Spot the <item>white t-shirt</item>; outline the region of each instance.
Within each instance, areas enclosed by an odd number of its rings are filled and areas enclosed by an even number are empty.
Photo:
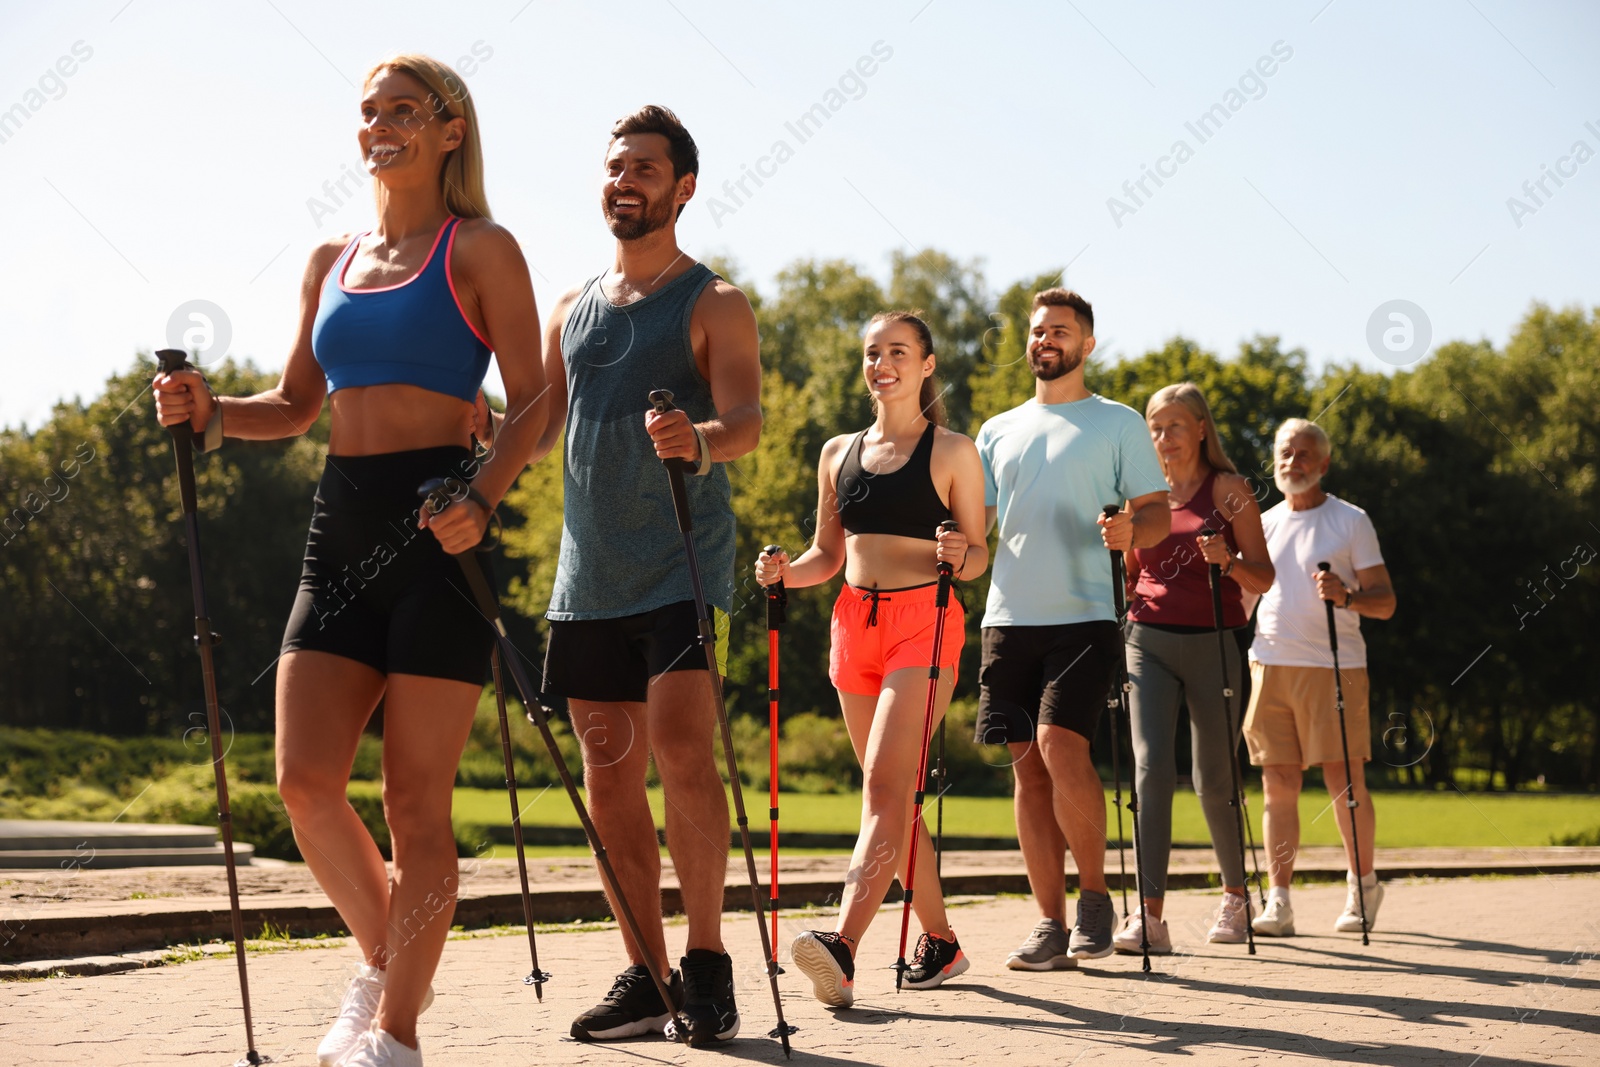
[[[1260,598],[1250,659],[1268,665],[1330,667],[1334,666],[1328,639],[1325,602],[1317,595],[1315,577],[1318,561],[1330,562],[1332,572],[1353,590],[1358,587],[1356,571],[1384,564],[1372,522],[1364,510],[1329,494],[1320,506],[1293,512],[1284,500],[1261,515],[1270,559],[1276,570],[1275,584]],[[1334,608],[1340,667],[1366,667],[1366,650],[1356,612]]]
[[[1096,520],[1105,506],[1168,489],[1144,419],[1127,406],[1093,394],[1079,401],[1049,405],[1030,400],[983,423],[976,440],[985,475],[985,505],[997,507],[998,541],[983,626],[1045,626],[1114,619],[1111,561]]]

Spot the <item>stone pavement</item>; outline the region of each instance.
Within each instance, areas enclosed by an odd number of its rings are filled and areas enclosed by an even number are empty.
[[[0,871],[0,980],[14,975],[10,962],[104,955],[231,936],[224,872],[212,868],[155,868]],[[1378,867],[1387,877],[1600,872],[1600,848],[1568,847],[1499,848],[1379,848]],[[256,935],[265,925],[303,935],[343,932],[342,922],[303,864],[240,867],[238,874],[247,934]],[[535,922],[559,922],[610,915],[590,857],[560,857],[529,859]],[[523,922],[515,860],[463,860],[456,923],[471,928]],[[1029,887],[1019,851],[947,851],[942,868],[945,891],[949,895],[1027,892]],[[837,901],[849,856],[784,853],[780,883],[783,908]],[[1215,880],[1215,859],[1209,848],[1174,849],[1168,884],[1173,889],[1206,887]],[[1342,848],[1313,846],[1300,850],[1295,873],[1298,881],[1343,880],[1346,868]],[[727,908],[748,906],[747,876],[736,852],[728,867]],[[681,909],[670,857],[663,856],[664,905],[670,913]],[[1117,886],[1117,862],[1112,858],[1109,876]],[[758,871],[767,871],[765,854],[758,857]],[[1068,871],[1068,889],[1075,887],[1075,873]]]
[[[1154,960],[1155,974],[1143,977],[1137,957],[1112,957],[1071,972],[1029,974],[1006,971],[1003,959],[1037,918],[1027,899],[987,898],[955,907],[951,917],[974,964],[970,972],[937,991],[894,993],[892,969],[899,911],[887,907],[865,939],[855,1009],[832,1013],[809,996],[809,984],[792,965],[781,979],[797,1064],[1152,1064],[1190,1065],[1337,1061],[1363,1064],[1590,1065],[1600,1062],[1600,875],[1391,882],[1373,944],[1330,932],[1343,887],[1310,885],[1294,891],[1300,937],[1262,942],[1254,959],[1242,947],[1203,944],[1215,893],[1185,890],[1169,897],[1168,912],[1179,954]],[[571,1017],[599,999],[622,960],[615,930],[540,934],[541,963],[555,975],[540,1006],[519,979],[529,969],[525,937],[469,935],[448,945],[437,978],[438,999],[419,1028],[428,1064],[501,1065],[699,1063],[730,1057],[764,1063],[783,1062],[778,1044],[762,1036],[775,1020],[750,914],[729,914],[723,932],[735,956],[745,1035],[722,1052],[684,1050],[657,1038],[603,1046],[577,1044],[565,1036]],[[244,1052],[235,968],[227,957],[105,976],[0,983],[0,1063],[24,1065],[86,1060],[119,1064],[227,1064]],[[354,960],[348,947],[251,955],[250,968],[258,1045],[279,1064],[308,1066]],[[802,928],[830,926],[828,916],[784,915],[784,943]],[[675,925],[668,944],[681,945],[682,926]]]

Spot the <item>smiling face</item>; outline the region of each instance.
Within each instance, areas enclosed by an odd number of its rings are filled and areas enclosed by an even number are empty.
[[[864,340],[863,373],[871,396],[879,403],[906,398],[919,399],[923,380],[933,374],[936,358],[924,352],[918,330],[909,323],[902,321],[875,322],[868,328]]]
[[[368,82],[361,104],[362,124],[357,135],[366,170],[392,189],[403,185],[439,183],[443,158],[462,144],[466,129],[466,119],[448,116],[448,109],[421,81],[407,73],[393,69],[380,69]]]
[[[1047,381],[1059,378],[1079,368],[1087,352],[1086,345],[1092,348],[1092,338],[1085,337],[1075,310],[1067,306],[1045,305],[1035,309],[1031,319],[1027,354],[1030,367],[1038,380]]]
[[[1329,467],[1329,457],[1323,453],[1320,441],[1311,433],[1299,433],[1290,435],[1280,435],[1275,442],[1274,457],[1274,480],[1278,489],[1286,495],[1305,493],[1319,484]]]
[[[616,238],[625,241],[636,240],[667,227],[674,222],[680,205],[693,195],[695,177],[692,173],[676,179],[669,152],[670,142],[661,133],[623,134],[613,141],[606,156],[606,178],[602,188],[602,210],[609,229]]]
[[[1158,457],[1167,470],[1175,468],[1186,469],[1201,453],[1206,429],[1203,422],[1181,402],[1167,403],[1147,415],[1147,423]]]

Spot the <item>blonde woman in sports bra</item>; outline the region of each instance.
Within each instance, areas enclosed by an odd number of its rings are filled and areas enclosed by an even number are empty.
[[[829,671],[864,778],[861,830],[848,875],[835,931],[804,931],[793,941],[793,957],[823,1003],[844,1008],[853,1003],[856,948],[897,874],[904,880],[936,622],[936,565],[949,562],[958,581],[981,576],[989,559],[985,540],[965,533],[984,529],[984,481],[978,454],[972,440],[943,426],[931,332],[917,315],[900,311],[881,313],[869,323],[864,337],[863,374],[877,414],[873,425],[858,434],[835,437],[824,446],[820,459],[817,533],[812,546],[791,562],[786,553],[763,554],[754,566],[759,583],[804,587],[828,581],[843,567],[846,579],[833,612]],[[949,923],[933,863],[917,864],[912,906],[924,931],[903,980],[913,989],[933,988],[969,968]],[[964,635],[964,612],[953,596],[947,609],[934,712],[942,718],[951,696]],[[928,830],[919,823],[920,851],[932,855]],[[940,523],[953,519],[956,529],[940,531]]]
[[[326,466],[316,493],[305,561],[276,672],[277,780],[301,854],[362,950],[363,961],[317,1054],[322,1067],[421,1064],[416,1018],[432,999],[430,984],[449,930],[460,883],[450,811],[456,771],[487,673],[493,631],[471,603],[454,555],[476,547],[494,509],[529,460],[546,419],[539,325],[527,265],[512,235],[488,218],[477,116],[464,82],[451,68],[422,55],[402,55],[380,62],[364,78],[357,138],[374,186],[378,220],[372,232],[327,241],[313,251],[303,276],[298,331],[278,387],[255,396],[216,398],[193,369],[160,376],[154,382],[158,419],[164,426],[188,420],[197,435],[271,441],[306,433],[329,398],[331,426]],[[359,737],[380,700],[384,706],[383,799],[392,840],[393,871],[345,795]],[[469,447],[477,420],[474,402],[493,352],[506,389],[509,417],[486,460]],[[435,516],[420,513],[417,487],[435,476],[471,483],[471,490]]]

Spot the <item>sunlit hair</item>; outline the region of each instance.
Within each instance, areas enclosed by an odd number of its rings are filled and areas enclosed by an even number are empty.
[[[1238,474],[1237,468],[1226,453],[1209,406],[1201,390],[1191,382],[1182,382],[1163,387],[1152,396],[1146,406],[1146,421],[1159,409],[1173,403],[1182,404],[1201,424],[1204,437],[1202,452],[1203,459],[1213,470],[1225,473]]]
[[[904,323],[913,327],[917,334],[924,358],[936,355],[931,330],[917,312],[896,310],[877,313],[868,323],[863,335],[877,325],[884,324]],[[919,394],[919,402],[923,415],[936,425],[946,426],[946,417],[942,397],[942,391],[934,374],[922,379]],[[876,399],[872,404],[876,412]]]
[[[1094,336],[1094,315],[1091,303],[1074,291],[1061,287],[1055,287],[1035,293],[1032,306],[1035,311],[1046,306],[1070,308],[1074,312],[1082,333],[1088,336]]]
[[[1309,436],[1316,441],[1322,458],[1326,459],[1331,457],[1331,442],[1325,431],[1314,422],[1297,417],[1285,420],[1276,431],[1274,439],[1275,453],[1277,448],[1284,440],[1303,434]]]
[[[425,89],[427,114],[419,120],[425,122],[464,118],[465,130],[461,144],[445,156],[440,170],[440,184],[447,209],[454,215],[466,218],[490,218],[484,184],[484,173],[479,122],[471,95],[464,80],[448,65],[422,54],[397,54],[378,62],[364,75],[363,93],[379,75],[387,71],[403,73],[417,80]],[[382,181],[374,182],[375,201],[381,214],[387,194]]]

